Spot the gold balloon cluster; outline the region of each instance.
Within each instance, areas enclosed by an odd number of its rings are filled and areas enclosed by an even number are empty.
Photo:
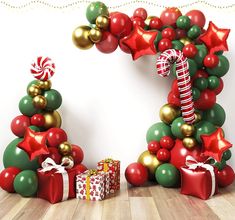
[[[96,18],[96,23],[95,27],[93,27],[85,26],[85,25],[77,27],[73,32],[72,37],[74,43],[78,48],[83,49],[87,49],[91,48],[94,44],[100,42],[102,38],[102,30],[106,30],[108,28],[109,24],[109,19],[107,16],[101,15]]]
[[[181,115],[181,112],[179,108],[174,106],[170,104],[166,104],[161,107],[159,115],[161,120],[165,123],[167,124],[171,124],[175,119]]]
[[[61,143],[58,148],[58,149],[60,153],[63,157],[62,156],[62,161],[63,165],[67,167],[68,168],[72,168],[74,165],[74,160],[72,156],[72,145],[68,142],[67,141],[62,143]]]

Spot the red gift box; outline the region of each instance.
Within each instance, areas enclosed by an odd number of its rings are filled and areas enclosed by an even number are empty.
[[[204,200],[208,199],[209,198],[218,192],[218,187],[215,176],[215,169],[212,165],[204,163],[199,163],[192,157],[187,155],[186,160],[186,166],[180,168],[181,176],[181,193],[184,194],[198,197]]]
[[[114,160],[109,158],[98,162],[97,166],[97,170],[109,173],[110,181],[110,185],[109,183],[110,189],[110,193],[113,193],[120,189],[120,161],[116,160]]]
[[[76,197],[75,186],[75,178],[77,174],[77,170],[75,169],[70,169],[66,170],[62,165],[57,165],[51,158],[47,158],[42,164],[43,169],[38,169],[37,173],[38,177],[39,186],[38,188],[37,197],[47,200],[52,204],[64,201],[71,198],[75,198]]]

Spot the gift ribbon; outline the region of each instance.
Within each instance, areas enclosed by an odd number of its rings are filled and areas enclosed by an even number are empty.
[[[194,158],[191,156],[187,156],[186,159],[186,165],[190,168],[188,169],[195,170],[196,168],[200,168],[200,167],[204,168],[210,172],[211,177],[212,181],[212,185],[210,197],[212,197],[214,195],[215,191],[215,178],[214,167],[212,165],[208,164],[206,164],[207,161],[211,159],[212,158],[208,158],[205,162],[199,162]]]
[[[103,159],[104,165],[104,172],[107,172],[109,170],[108,165],[108,164],[113,162],[113,159],[112,158],[108,158],[104,160]]]
[[[93,175],[97,175],[98,171],[95,169],[90,169],[89,171],[88,169],[88,174],[86,178],[86,199],[89,200],[90,200],[90,177]]]
[[[41,167],[42,165],[42,169],[38,172],[45,172],[50,171],[54,169],[58,171],[55,172],[58,173],[62,174],[63,186],[62,185],[63,190],[63,194],[62,201],[64,201],[68,199],[69,195],[69,177],[67,171],[65,170],[66,166],[65,168],[63,161],[61,164],[56,164],[54,160],[50,158],[47,158],[46,160],[42,162]]]

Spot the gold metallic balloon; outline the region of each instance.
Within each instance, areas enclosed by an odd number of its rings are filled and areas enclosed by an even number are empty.
[[[148,151],[144,151],[140,156],[139,155],[138,162],[142,164],[148,169],[149,177],[150,180],[154,180],[155,178],[155,172],[156,168],[162,163],[157,159],[156,155],[152,154],[147,150]]]
[[[45,109],[45,108],[47,104],[47,100],[44,96],[40,95],[38,95],[34,97],[33,100],[33,104],[35,108],[40,109]]]
[[[61,161],[64,166],[68,169],[71,169],[74,165],[74,160],[72,156],[63,156],[62,159],[62,161]]]
[[[28,95],[32,96],[30,97],[34,97],[40,95],[41,95],[42,92],[39,86],[34,84],[33,85],[29,87],[27,93],[28,91]]]
[[[202,117],[200,113],[198,112],[196,112],[195,115],[195,122],[193,123],[196,123],[200,121],[201,121]]]
[[[90,40],[89,35],[91,28],[88,26],[79,26],[81,27],[77,27],[74,31],[72,35],[72,38],[74,43],[78,48],[83,49],[88,49],[92,47],[94,43]]]
[[[56,111],[52,111],[54,112],[48,112],[42,113],[45,119],[45,122],[44,127],[47,129],[54,127],[56,127],[60,128],[61,124],[62,123],[60,114]]]
[[[148,16],[146,20],[145,21],[145,25],[149,26],[150,24],[151,19],[157,17],[155,16]]]
[[[38,86],[42,89],[44,90],[48,90],[51,89],[52,84],[50,80],[44,81],[39,80],[38,82]]]
[[[196,139],[191,137],[185,137],[183,140],[183,144],[185,147],[190,149],[191,148],[195,147],[197,144]]]
[[[106,16],[100,15],[102,16],[98,16],[96,19],[96,25],[97,27],[105,30],[108,29],[109,25],[109,18]]]
[[[187,37],[183,38],[181,38],[180,41],[182,43],[185,45],[192,43],[192,41]]]
[[[97,43],[101,41],[102,37],[102,33],[100,29],[96,28],[92,28],[89,33],[89,37],[90,39],[93,43]]]
[[[170,124],[172,123],[174,119],[180,116],[180,109],[170,104],[165,104],[165,105],[161,107],[159,115],[161,120],[165,123]]]
[[[186,137],[188,137],[192,136],[195,130],[194,126],[189,124],[183,124],[180,129],[181,129],[182,134]]]
[[[60,153],[61,154],[65,156],[67,156],[71,154],[72,148],[71,144],[68,142],[64,142],[60,144],[58,148],[58,149]]]

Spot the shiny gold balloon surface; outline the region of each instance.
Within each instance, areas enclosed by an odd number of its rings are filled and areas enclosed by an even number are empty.
[[[139,155],[138,162],[142,164],[148,169],[149,175],[149,179],[153,180],[155,177],[155,172],[156,168],[162,163],[156,158],[156,155],[152,154],[147,150],[148,151],[144,151],[140,156]]]
[[[109,25],[109,18],[106,16],[98,16],[96,19],[96,25],[97,27],[105,30],[108,29]]]
[[[183,144],[185,147],[190,149],[191,148],[195,147],[197,144],[196,139],[191,137],[185,137],[183,140]]]
[[[77,27],[74,31],[72,35],[72,38],[74,43],[78,48],[83,49],[88,49],[92,47],[93,46],[93,42],[90,40],[89,35],[91,28],[88,26],[79,26],[81,27]]]
[[[38,83],[39,87],[44,90],[48,90],[51,89],[52,84],[50,80],[44,81],[39,80]]]
[[[187,137],[188,137],[192,136],[195,130],[194,126],[192,125],[187,124],[183,124],[180,129],[181,129],[182,134]]]
[[[33,85],[29,87],[27,93],[28,91],[28,95],[32,96],[30,97],[34,97],[40,95],[41,95],[42,92],[39,86],[34,84]]]
[[[90,31],[89,36],[90,40],[95,43],[97,43],[101,41],[102,37],[102,33],[100,29],[96,28],[92,28]]]
[[[146,20],[145,19],[145,23],[148,27],[149,26],[151,19],[157,17],[155,16],[148,16]]]
[[[195,122],[193,123],[196,123],[200,121],[201,121],[202,117],[200,113],[198,112],[196,112],[195,115]]]
[[[33,104],[35,108],[40,109],[45,109],[45,108],[47,104],[47,100],[44,96],[40,95],[36,96],[33,98]]]
[[[62,123],[60,114],[56,111],[52,111],[54,112],[46,112],[41,114],[43,114],[45,119],[45,123],[44,127],[47,129],[54,127],[58,127],[58,129],[61,125],[61,123]]]
[[[180,116],[180,112],[179,108],[176,107],[170,104],[165,104],[165,105],[161,107],[159,115],[161,120],[165,123],[170,124],[172,123],[174,119]]]
[[[67,156],[71,154],[72,148],[71,144],[68,142],[64,142],[60,144],[58,148],[58,149],[60,153],[61,154],[65,156]]]
[[[74,160],[72,156],[63,156],[62,159],[62,161],[61,161],[64,166],[69,169],[71,169],[74,165]]]
[[[185,45],[192,43],[192,41],[187,37],[183,38],[181,38],[180,41],[182,43]]]

